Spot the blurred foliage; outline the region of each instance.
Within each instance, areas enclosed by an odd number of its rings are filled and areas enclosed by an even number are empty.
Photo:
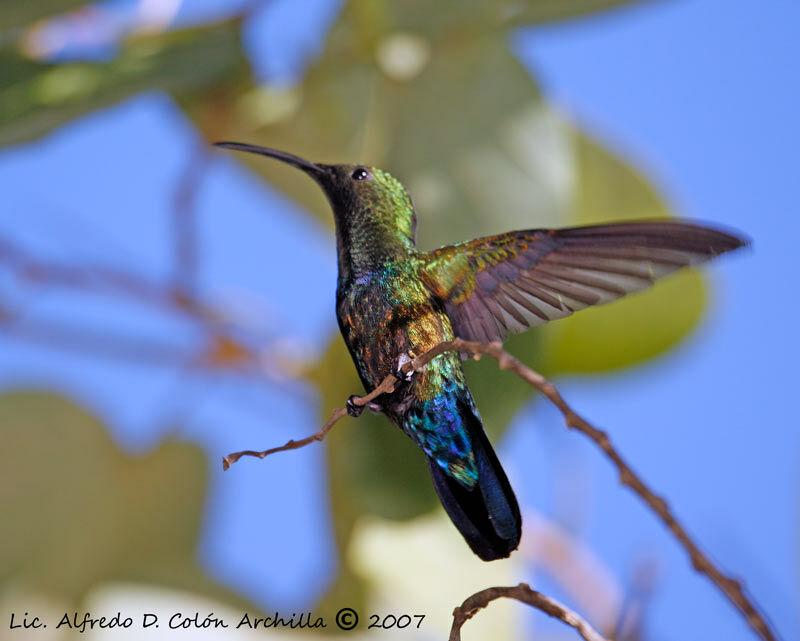
[[[0,49],[0,127],[0,146],[31,140],[76,117],[93,110],[111,105],[144,90],[163,90],[185,100],[199,99],[201,90],[210,89],[246,65],[239,46],[239,21],[232,21],[183,31],[133,37],[125,42],[117,57],[107,64],[75,63],[56,64],[33,61],[16,52]]]
[[[556,323],[552,323],[542,328],[545,335],[543,345],[547,355],[541,368],[546,375],[603,372],[634,365],[670,348],[691,330],[702,314],[706,298],[705,281],[698,271],[684,270],[659,283],[654,289],[639,296],[626,297],[608,306],[590,308]],[[671,214],[653,189],[644,178],[595,142],[577,133],[575,139],[577,176],[573,214],[578,224],[591,224],[616,219],[663,218]]]
[[[37,21],[86,4],[84,0],[37,0],[33,2],[29,0],[4,0],[0,5],[0,28],[4,31],[11,31]]]
[[[0,511],[4,515],[0,553],[0,583],[56,597],[63,603],[78,605],[90,589],[102,583],[123,580],[180,588],[233,603],[246,603],[211,580],[198,565],[195,551],[200,535],[207,489],[207,459],[195,445],[165,441],[153,452],[144,456],[124,455],[112,441],[107,427],[99,419],[65,398],[46,393],[18,392],[0,395],[0,424],[3,428],[3,446],[0,450]]]
[[[400,4],[370,0],[349,0],[331,28],[321,54],[292,88],[257,85],[242,51],[239,30],[242,18],[196,28],[126,38],[113,61],[102,63],[52,63],[29,59],[7,44],[0,52],[0,145],[32,140],[73,118],[142,91],[156,89],[172,94],[206,138],[244,141],[280,148],[323,162],[359,161],[388,169],[408,186],[418,208],[420,246],[426,248],[510,229],[668,216],[669,210],[647,180],[623,160],[555,113],[508,45],[511,28],[576,17],[627,3],[619,0],[448,1],[434,13],[423,0]],[[163,548],[141,551],[145,559],[163,558],[175,544],[173,563],[184,564],[173,574],[146,561],[139,568],[140,580],[202,582],[186,551],[194,546],[204,480],[191,471],[176,487],[179,466],[197,467],[191,447],[166,444],[149,460],[127,462],[102,435],[102,426],[57,398],[14,396],[2,400],[10,429],[4,472],[23,479],[7,513],[16,513],[40,499],[47,508],[32,517],[41,521],[17,523],[6,572],[37,572],[48,565],[24,561],[36,545],[22,534],[30,528],[69,531],[72,515],[60,513],[35,472],[47,467],[73,486],[68,494],[108,506],[97,524],[74,534],[88,550],[116,550],[151,538],[141,527],[165,528],[165,489],[184,493],[182,521],[166,528],[175,536],[158,538]],[[510,340],[510,350],[546,375],[607,371],[641,362],[673,346],[696,324],[706,296],[701,276],[689,272],[649,292],[603,308],[592,309]],[[408,439],[380,417],[365,414],[357,424],[337,427],[327,441],[336,542],[343,557],[359,518],[371,514],[390,519],[408,519],[431,510],[437,504],[424,460]],[[485,361],[466,364],[470,383],[490,434],[496,438],[533,394],[529,387]],[[339,336],[305,375],[319,390],[323,415],[362,388]],[[323,194],[302,173],[256,156],[236,158],[331,226],[332,222]],[[96,558],[73,574],[60,567],[75,555],[64,554],[40,580],[62,581],[61,589],[76,594],[98,576],[124,575],[135,570]],[[360,606],[366,589],[345,563],[324,604]],[[2,27],[17,26],[73,3],[11,3],[0,8]],[[108,539],[111,522],[130,535],[120,541]],[[138,483],[131,487],[118,468],[126,465]],[[56,553],[66,541],[48,543]],[[58,431],[50,420],[58,408]]]

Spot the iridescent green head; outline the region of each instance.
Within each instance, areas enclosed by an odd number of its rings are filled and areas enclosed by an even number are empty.
[[[411,199],[402,184],[388,173],[376,168],[351,164],[329,165],[314,163],[289,153],[259,146],[229,142],[214,143],[221,147],[254,153],[274,158],[302,170],[313,178],[323,189],[331,204],[336,220],[338,233],[345,236],[348,243],[369,241],[384,243],[396,242],[409,247],[415,246],[416,218]]]

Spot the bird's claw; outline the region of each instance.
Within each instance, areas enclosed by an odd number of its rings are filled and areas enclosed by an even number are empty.
[[[407,363],[411,362],[414,359],[408,353],[404,353],[399,356],[396,370],[396,374],[397,378],[407,381],[411,380],[414,373],[414,369],[408,372],[404,372],[402,368]]]
[[[354,394],[349,397],[346,402],[346,410],[349,416],[356,418],[360,416],[363,411],[364,407],[363,405],[356,405],[353,400],[359,398],[359,396]]]

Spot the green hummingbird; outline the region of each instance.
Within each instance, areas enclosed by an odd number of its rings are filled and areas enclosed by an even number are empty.
[[[434,487],[444,508],[472,550],[485,561],[508,557],[518,546],[521,534],[521,518],[517,500],[503,469],[485,433],[462,368],[460,355],[453,352],[440,354],[421,370],[405,376],[399,370],[405,362],[444,341],[459,338],[487,343],[570,314],[588,306],[606,303],[651,285],[656,279],[687,265],[693,265],[742,246],[744,241],[730,234],[694,224],[670,220],[619,223],[558,229],[521,230],[472,240],[426,252],[416,247],[416,214],[409,194],[398,180],[378,168],[352,164],[322,165],[279,150],[232,142],[218,142],[216,146],[269,156],[304,171],[323,189],[331,205],[335,221],[338,262],[336,309],[339,327],[365,389],[372,390],[390,373],[401,378],[394,391],[377,398],[369,407],[384,414],[414,441],[426,456]],[[348,402],[349,411],[356,416],[361,409]]]

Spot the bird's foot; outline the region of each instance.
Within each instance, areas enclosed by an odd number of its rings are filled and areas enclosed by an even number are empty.
[[[409,381],[411,380],[414,373],[414,370],[406,372],[402,369],[405,364],[411,362],[415,356],[410,352],[408,353],[404,353],[399,356],[395,374],[400,380]]]
[[[357,405],[352,401],[360,397],[354,394],[349,397],[346,402],[346,411],[351,417],[358,418],[363,411],[364,407],[363,405]]]
[[[371,401],[363,405],[357,405],[353,400],[360,398],[358,395],[351,395],[346,402],[346,411],[351,417],[358,418],[362,413],[365,407],[374,413],[380,413],[383,411],[383,407],[378,403]]]

